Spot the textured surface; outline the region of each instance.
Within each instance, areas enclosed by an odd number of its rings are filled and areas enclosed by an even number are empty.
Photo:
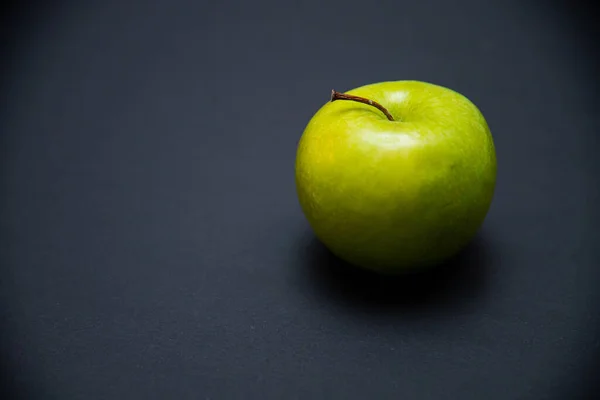
[[[592,388],[599,368],[598,227],[598,66],[593,38],[597,24],[586,25],[593,10],[575,2],[471,1],[354,1],[140,1],[95,1],[51,2],[14,9],[21,18],[0,26],[5,36],[0,79],[0,367],[3,399],[367,399],[555,400],[594,398]],[[294,183],[294,162],[297,142],[310,117],[327,99],[332,88],[343,91],[369,82],[398,79],[430,80],[458,90],[480,107],[494,134],[499,163],[496,195],[480,236],[446,271],[406,281],[380,281],[348,272],[315,241],[298,206]]]

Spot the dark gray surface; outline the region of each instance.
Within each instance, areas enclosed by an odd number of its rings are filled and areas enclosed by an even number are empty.
[[[143,2],[120,1],[56,3],[42,7],[19,7],[5,33],[0,119],[0,290],[3,398],[68,399],[519,399],[573,399],[593,397],[600,347],[598,280],[598,177],[599,131],[597,62],[592,9],[581,4],[508,1],[365,2],[356,0],[287,2],[206,2],[175,0]],[[500,167],[495,201],[478,239],[446,270],[405,282],[382,281],[347,270],[315,241],[297,205],[293,172],[296,144],[308,119],[328,97],[330,89],[347,90],[369,82],[415,78],[451,87],[472,99],[484,111],[495,138]]]

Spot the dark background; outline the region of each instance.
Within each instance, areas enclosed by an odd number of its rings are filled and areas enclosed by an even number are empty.
[[[595,9],[588,2],[476,1],[150,1],[24,2],[5,9],[0,26],[2,37],[0,92],[0,365],[2,398],[67,399],[555,399],[598,398],[595,381],[600,365],[600,311],[598,251],[598,194],[599,68]],[[465,251],[443,269],[411,279],[384,280],[351,270],[334,258],[315,240],[297,204],[293,170],[297,142],[309,118],[328,98],[331,88],[343,91],[371,82],[414,78],[448,86],[466,95],[481,108],[494,134],[499,164],[496,198],[479,235]]]

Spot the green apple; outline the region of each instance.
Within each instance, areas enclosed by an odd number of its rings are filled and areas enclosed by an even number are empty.
[[[458,253],[474,236],[483,222],[491,204],[495,187],[497,167],[494,143],[488,124],[479,109],[464,96],[448,88],[420,81],[395,81],[371,84],[354,89],[344,94],[333,92],[331,101],[323,105],[309,122],[298,144],[295,171],[297,193],[302,210],[318,239],[335,255],[353,265],[386,274],[410,272],[438,264]]]

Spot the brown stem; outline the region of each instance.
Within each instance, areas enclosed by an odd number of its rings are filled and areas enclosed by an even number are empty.
[[[341,93],[334,90],[332,90],[331,97],[331,102],[338,100],[347,100],[359,102],[365,104],[370,105],[378,109],[385,114],[389,121],[394,121],[393,117],[385,107],[378,103],[372,100],[357,96],[346,94]]]

